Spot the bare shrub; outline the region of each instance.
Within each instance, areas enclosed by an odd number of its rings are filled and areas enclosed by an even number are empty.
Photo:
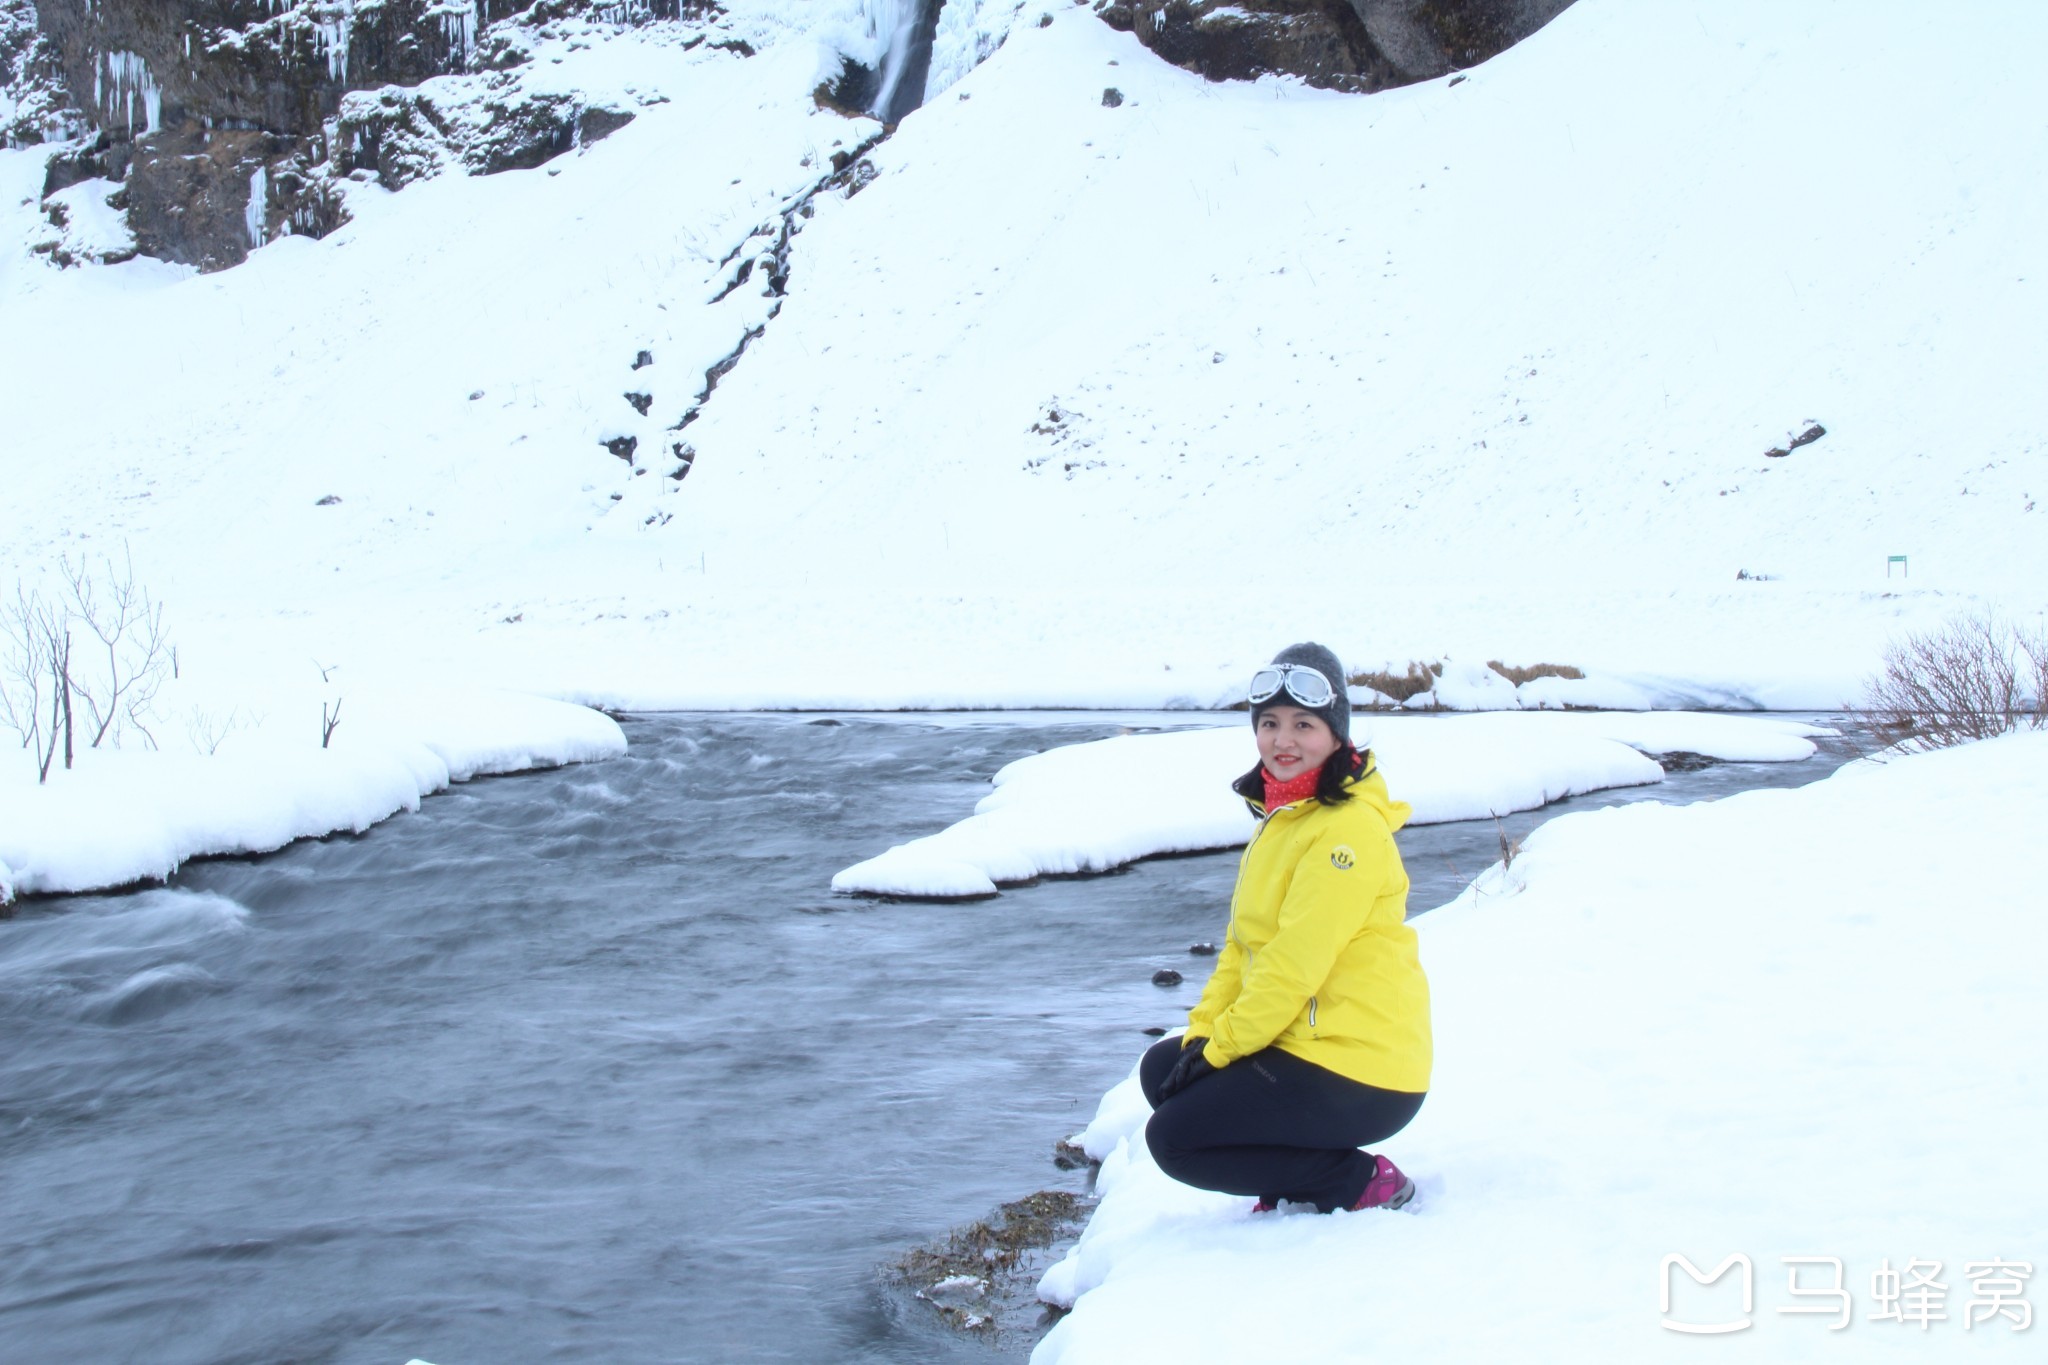
[[[45,782],[60,746],[68,769],[73,759],[71,644],[68,617],[63,603],[49,601],[37,591],[17,582],[12,600],[0,608],[0,700],[0,720],[14,730],[36,763],[39,782]]]
[[[260,723],[260,714],[245,714],[240,706],[233,707],[225,717],[201,707],[193,706],[186,713],[185,730],[195,753],[213,757],[227,739],[240,730]]]
[[[172,670],[172,652],[163,632],[163,608],[135,578],[131,556],[126,551],[119,566],[109,557],[102,560],[99,572],[92,571],[85,559],[60,561],[71,615],[98,644],[91,668],[82,665],[72,687],[86,707],[93,749],[112,740],[116,748],[123,730],[133,729],[154,749],[157,741],[146,722],[156,695]]]
[[[1350,685],[1370,687],[1398,704],[1432,689],[1442,672],[1442,665],[1411,661],[1404,675],[1396,675],[1386,671],[1352,673],[1346,680]]]
[[[1498,660],[1489,661],[1488,667],[1500,674],[1518,687],[1537,678],[1554,677],[1570,680],[1582,680],[1585,676],[1582,670],[1574,666],[1544,663],[1528,666],[1510,666]]]
[[[2018,631],[2020,645],[2031,666],[2028,684],[2031,691],[2031,721],[2034,728],[2048,727],[2048,621],[2029,631],[2023,629]]]
[[[0,723],[13,730],[37,763],[39,781],[46,781],[59,751],[67,769],[74,765],[75,739],[82,731],[89,747],[117,747],[125,731],[137,733],[154,749],[151,705],[172,667],[172,652],[163,632],[163,609],[137,581],[126,553],[120,565],[106,557],[96,571],[86,559],[58,561],[62,588],[51,597],[24,581],[16,581],[11,599],[0,603]]]
[[[2039,685],[2048,651],[1988,611],[1955,617],[1933,630],[1913,634],[1886,647],[1881,671],[1866,683],[1863,710],[1878,738],[1905,750],[1929,750],[2001,735],[2027,724],[2039,727],[2045,720]]]

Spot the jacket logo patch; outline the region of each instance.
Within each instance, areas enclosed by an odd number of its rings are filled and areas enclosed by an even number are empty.
[[[1331,862],[1334,868],[1341,871],[1348,871],[1355,865],[1355,853],[1349,845],[1339,845],[1331,852]]]

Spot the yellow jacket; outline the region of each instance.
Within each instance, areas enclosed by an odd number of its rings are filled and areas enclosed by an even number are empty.
[[[1411,1093],[1427,1092],[1432,1062],[1428,983],[1419,961],[1416,935],[1404,922],[1409,882],[1393,837],[1413,808],[1391,799],[1369,752],[1346,784],[1353,799],[1333,806],[1311,798],[1265,813],[1255,799],[1249,803],[1265,818],[1242,855],[1226,945],[1188,1024],[1188,1037],[1208,1037],[1204,1057],[1219,1068],[1271,1045],[1338,1074],[1379,1088]]]

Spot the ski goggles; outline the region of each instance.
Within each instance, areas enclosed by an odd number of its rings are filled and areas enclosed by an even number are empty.
[[[1297,664],[1274,664],[1261,669],[1254,674],[1248,692],[1248,702],[1255,707],[1265,703],[1283,691],[1296,702],[1307,709],[1319,709],[1329,704],[1335,697],[1334,685],[1330,679],[1313,667]]]

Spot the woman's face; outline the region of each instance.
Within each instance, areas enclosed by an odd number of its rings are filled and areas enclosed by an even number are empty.
[[[1336,737],[1326,722],[1312,712],[1290,705],[1276,705],[1262,712],[1256,721],[1255,732],[1259,753],[1265,769],[1278,779],[1289,779],[1319,768],[1339,747]]]

